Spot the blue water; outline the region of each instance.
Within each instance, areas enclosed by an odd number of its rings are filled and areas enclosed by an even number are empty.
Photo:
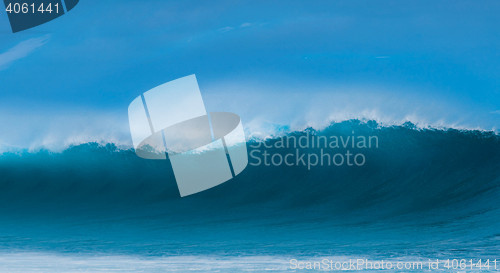
[[[26,261],[8,267],[8,272],[25,272],[47,266],[43,261],[50,259],[68,267],[60,272],[70,272],[76,261],[84,258],[80,268],[91,268],[95,271],[120,271],[110,267],[122,264],[130,271],[152,272],[160,268],[183,272],[191,266],[202,271],[238,272],[250,264],[255,271],[275,268],[277,272],[286,271],[289,258],[308,257],[361,257],[375,259],[479,258],[486,259],[500,259],[500,137],[491,132],[427,129],[418,129],[411,125],[384,127],[372,122],[353,121],[332,124],[322,131],[292,132],[289,136],[313,135],[336,136],[367,135],[378,136],[378,148],[349,150],[364,153],[367,161],[364,166],[316,166],[309,170],[303,166],[249,166],[234,179],[210,190],[180,199],[169,161],[141,160],[130,150],[118,149],[113,143],[104,146],[92,143],[71,147],[59,154],[47,151],[6,153],[0,156],[0,251],[0,259]],[[99,257],[116,258],[116,262],[99,263]],[[286,149],[266,148],[270,152],[286,153]],[[57,272],[53,266],[41,272]],[[249,153],[257,140],[249,142]],[[301,149],[301,152],[311,152],[315,149]],[[269,145],[277,139],[267,139]]]

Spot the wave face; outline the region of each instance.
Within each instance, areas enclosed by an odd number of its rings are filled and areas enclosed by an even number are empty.
[[[319,147],[284,147],[275,144],[283,138],[266,139],[265,145],[257,140],[249,141],[250,165],[234,179],[214,188],[192,196],[180,198],[169,161],[157,161],[138,158],[133,151],[118,149],[114,144],[102,145],[91,143],[71,147],[61,153],[52,153],[47,151],[7,153],[0,156],[0,247],[4,249],[38,251],[109,253],[147,255],[200,255],[221,253],[225,255],[306,255],[406,255],[431,256],[461,253],[468,257],[499,256],[498,244],[500,237],[500,137],[491,132],[429,129],[417,129],[410,124],[382,128],[376,123],[353,120],[334,124],[321,131],[309,130],[287,134],[284,138],[317,138],[323,136],[330,140],[358,136],[376,137],[378,144],[366,149],[359,142],[330,150],[340,154],[363,154],[365,161],[361,166],[353,165],[307,166],[296,164],[275,166],[257,165],[256,154],[319,154]]]

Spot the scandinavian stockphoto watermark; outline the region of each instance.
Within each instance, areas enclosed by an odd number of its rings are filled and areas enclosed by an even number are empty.
[[[363,166],[366,162],[366,156],[364,152],[368,149],[378,149],[379,145],[379,141],[378,136],[372,135],[358,135],[353,131],[348,135],[318,135],[307,131],[303,134],[297,135],[289,135],[277,138],[268,138],[263,141],[254,142],[249,144],[251,149],[250,156],[250,166],[305,166],[309,171],[312,167],[321,166]]]
[[[136,154],[142,158],[149,159],[170,160],[181,197],[200,192],[216,186],[231,179],[243,171],[248,163],[248,157],[245,137],[240,118],[237,114],[225,112],[207,112],[194,74],[163,84],[148,91],[134,99],[128,108],[130,130]]]
[[[500,260],[496,259],[447,258],[435,259],[429,259],[419,258],[412,260],[404,260],[392,258],[379,260],[375,260],[363,258],[350,259],[342,258],[335,259],[329,258],[306,260],[292,259],[289,260],[289,269],[297,271],[358,271],[362,272],[373,271],[420,272],[424,271],[429,272],[457,272],[480,271],[497,271],[500,267]]]
[[[242,172],[249,163],[253,166],[305,166],[308,170],[316,166],[363,166],[367,160],[364,151],[379,146],[378,136],[358,135],[354,132],[337,136],[316,134],[309,131],[297,134],[292,134],[279,138],[271,138],[249,143],[251,150],[248,154],[244,130],[239,116],[233,113],[223,112],[207,112],[194,74],[157,86],[134,99],[129,106],[128,111],[130,130],[135,151],[138,156],[145,159],[169,160],[171,164],[181,197],[191,195],[214,187],[231,179]]]

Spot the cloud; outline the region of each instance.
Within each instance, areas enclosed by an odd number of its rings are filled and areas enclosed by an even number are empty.
[[[219,31],[223,32],[227,32],[232,30],[235,28],[228,26],[222,28],[220,28]]]
[[[500,110],[496,110],[489,113],[493,114],[500,114]]]
[[[217,30],[221,32],[225,32],[232,31],[238,29],[250,27],[254,25],[254,24],[247,22],[241,24],[240,25],[235,27],[230,26],[222,27],[224,28],[220,28]]]
[[[5,52],[0,54],[0,70],[6,69],[14,62],[27,56],[31,53],[36,49],[44,45],[48,40],[50,36],[46,35],[41,37],[29,39],[21,42],[9,49]]]

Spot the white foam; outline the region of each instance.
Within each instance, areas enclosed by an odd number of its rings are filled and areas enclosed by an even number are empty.
[[[287,270],[289,259],[284,257],[264,256],[234,257],[202,256],[146,257],[126,255],[88,255],[26,252],[24,253],[8,253],[0,254],[0,272],[7,272],[14,273],[21,272],[25,273],[34,272],[51,272],[55,273],[60,272],[70,273],[75,272],[190,272],[283,272]]]

